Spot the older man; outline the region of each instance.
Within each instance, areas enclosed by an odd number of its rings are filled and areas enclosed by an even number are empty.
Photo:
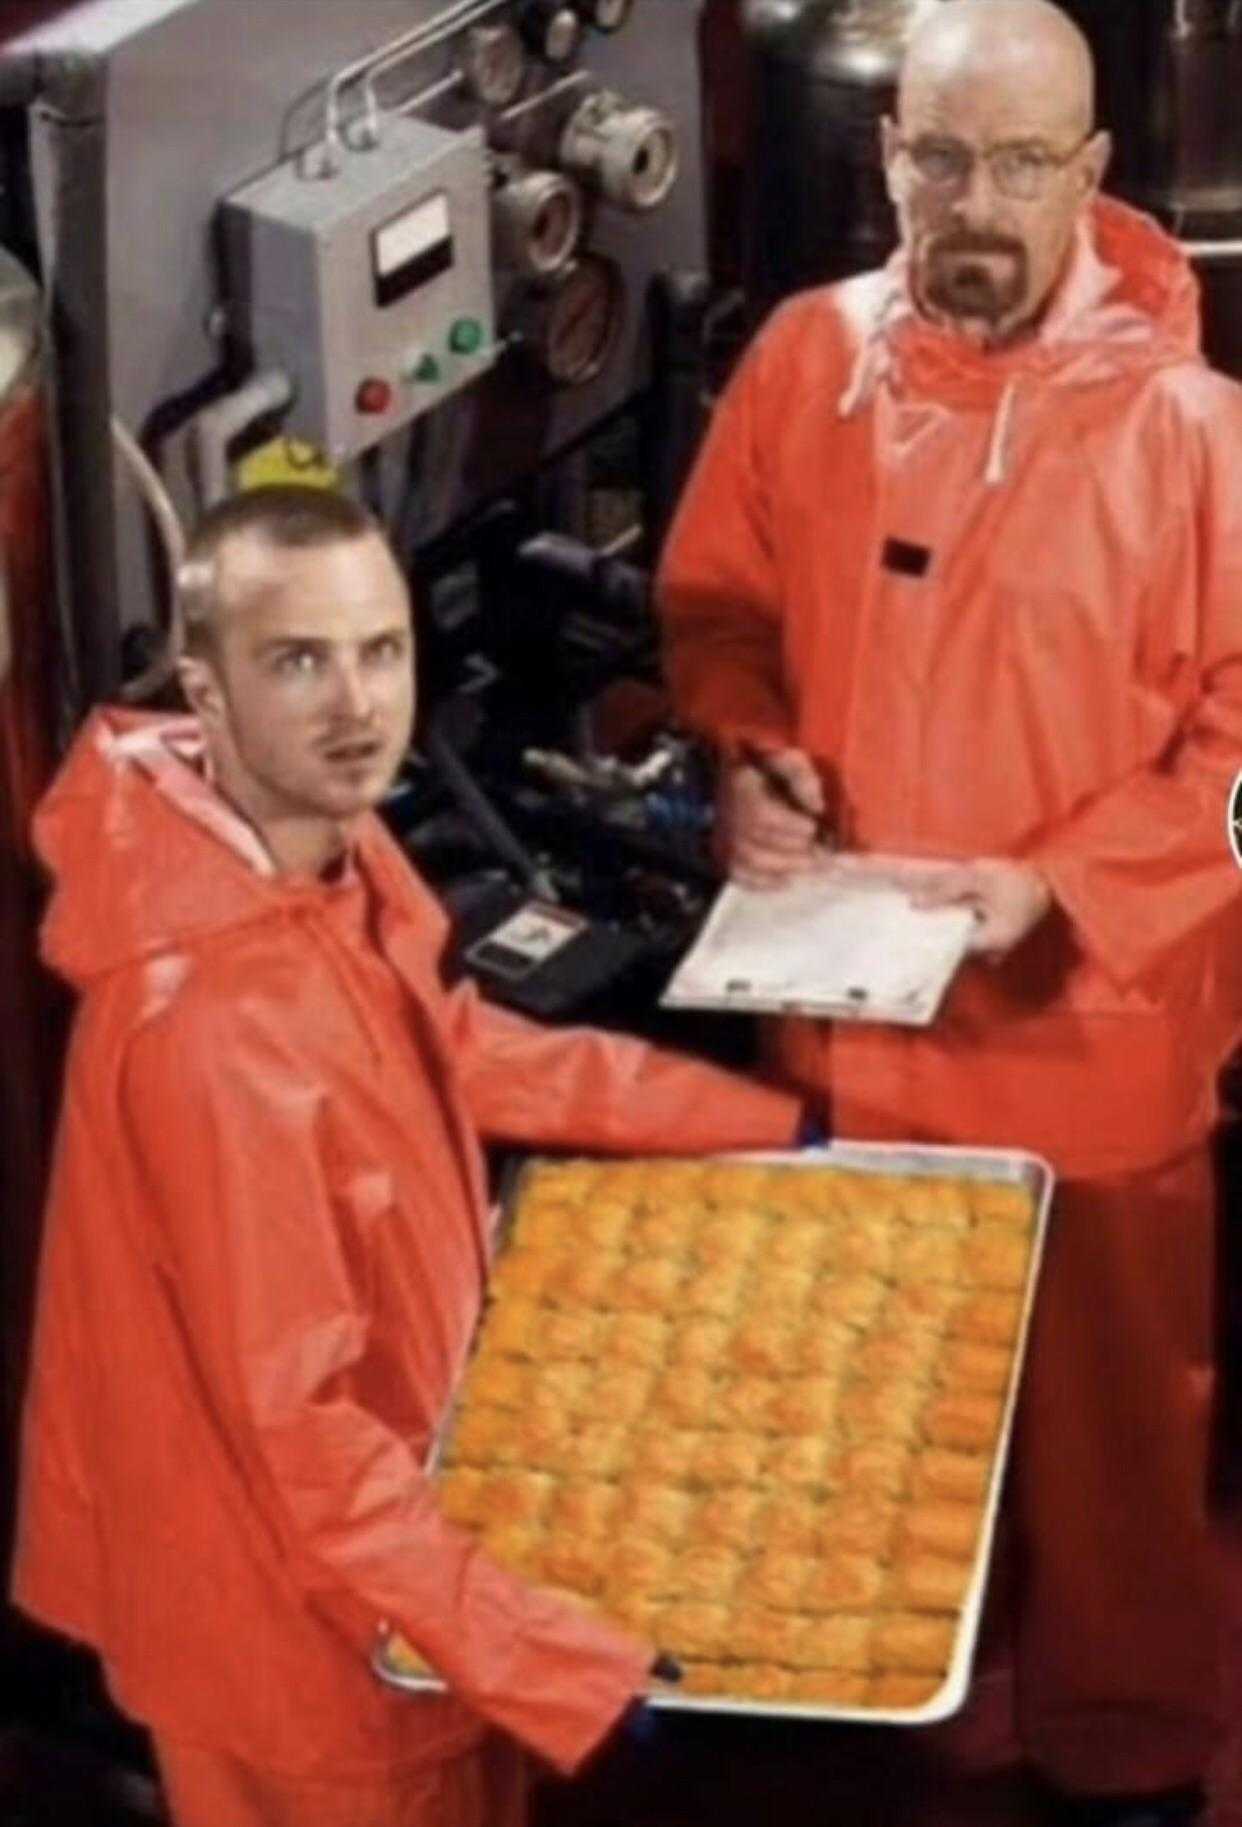
[[[815,816],[827,811],[846,847],[946,860],[937,895],[974,906],[976,953],[931,1032],[785,1022],[771,1038],[790,1081],[829,1100],[839,1134],[1027,1146],[1049,1155],[1062,1178],[1020,1420],[1013,1491],[1024,1573],[1017,1659],[1019,1726],[1029,1756],[1064,1791],[1097,1797],[1096,1819],[1191,1820],[1218,1722],[1216,1605],[1203,1510],[1210,1375],[1211,1205],[1208,1154],[1217,1068],[1240,1031],[1238,877],[1225,837],[1230,784],[1242,761],[1242,394],[1199,358],[1195,284],[1179,251],[1152,223],[1098,193],[1109,141],[1094,129],[1091,57],[1075,27],[1045,0],[959,0],[933,11],[913,40],[883,152],[902,245],[888,268],[791,301],[764,327],[721,403],[666,552],[662,582],[670,671],[682,712],[721,747],[723,841],[739,878],[775,886],[816,867]],[[778,797],[745,757],[757,745],[789,784]]]
[[[689,1149],[787,1140],[797,1123],[796,1100],[601,1033],[542,1032],[440,982],[445,919],[372,814],[409,743],[414,684],[405,582],[376,526],[350,502],[304,490],[267,490],[216,509],[194,539],[185,577],[188,719],[101,712],[86,727],[40,814],[37,838],[57,881],[44,939],[48,960],[81,990],[48,1223],[25,1447],[15,1598],[40,1620],[98,1648],[119,1703],[153,1729],[177,1827],[513,1827],[523,1816],[520,1739],[563,1768],[576,1766],[643,1686],[652,1651],[505,1572],[440,1516],[422,1469],[479,1316],[490,1246],[479,1131],[595,1148]],[[446,1677],[453,1697],[411,1700],[382,1687],[369,1661],[388,1625],[399,1628]]]

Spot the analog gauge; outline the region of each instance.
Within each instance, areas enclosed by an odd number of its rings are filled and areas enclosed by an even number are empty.
[[[571,115],[562,132],[559,161],[571,173],[597,188],[609,201],[626,210],[641,213],[658,207],[670,192],[678,174],[679,155],[675,130],[670,119],[654,108],[629,104],[608,90],[599,90],[587,96]]]
[[[531,49],[541,58],[552,64],[568,63],[578,50],[583,30],[582,20],[573,6],[561,4],[559,0],[527,0],[520,22],[523,35]]]
[[[474,27],[467,36],[462,63],[463,72],[472,95],[486,107],[499,108],[511,104],[521,91],[526,69],[526,54],[517,32],[507,24]]]
[[[575,0],[576,9],[587,22],[601,32],[611,33],[621,29],[628,19],[632,10],[633,0]]]
[[[591,253],[574,262],[555,286],[538,300],[535,320],[530,335],[533,350],[550,377],[561,386],[581,385],[598,376],[616,347],[624,319],[624,290],[621,274],[613,263]]]
[[[492,200],[497,253],[502,262],[533,277],[546,278],[562,270],[572,258],[582,228],[582,207],[579,190],[561,173],[514,168]]]

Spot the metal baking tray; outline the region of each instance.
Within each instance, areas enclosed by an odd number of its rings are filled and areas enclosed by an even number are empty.
[[[1031,1193],[1035,1207],[1035,1221],[1020,1323],[973,1569],[961,1610],[952,1656],[941,1688],[918,1708],[884,1709],[681,1694],[676,1687],[654,1684],[645,1697],[650,1705],[664,1710],[775,1718],[796,1718],[864,1725],[924,1725],[944,1721],[961,1709],[968,1693],[988,1577],[1014,1417],[1054,1189],[1054,1173],[1048,1161],[1026,1151],[839,1141],[825,1147],[789,1152],[748,1152],[713,1156],[717,1161],[765,1162],[802,1168],[845,1168],[914,1178],[943,1176],[1020,1183]],[[446,1684],[435,1674],[398,1671],[386,1661],[382,1641],[371,1658],[374,1671],[388,1685],[413,1693],[443,1692]],[[498,1234],[502,1242],[514,1215],[521,1186],[535,1163],[531,1162],[512,1180]],[[428,1468],[434,1470],[455,1421],[455,1403],[445,1420]]]

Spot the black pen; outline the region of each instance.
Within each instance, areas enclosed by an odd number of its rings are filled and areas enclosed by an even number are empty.
[[[787,808],[813,822],[816,841],[830,848],[835,846],[835,834],[831,824],[825,815],[812,809],[802,801],[786,777],[774,764],[770,756],[752,744],[743,741],[740,745],[740,752],[744,761],[758,772],[771,794]]]

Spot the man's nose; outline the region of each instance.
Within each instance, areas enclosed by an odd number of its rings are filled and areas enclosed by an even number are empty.
[[[955,196],[954,207],[965,224],[973,228],[988,227],[992,221],[997,201],[997,194],[987,159],[977,155],[972,158],[968,172]]]
[[[354,659],[342,658],[334,672],[334,703],[339,714],[348,715],[361,721],[370,717],[374,707],[374,698],[369,681],[362,667]]]

